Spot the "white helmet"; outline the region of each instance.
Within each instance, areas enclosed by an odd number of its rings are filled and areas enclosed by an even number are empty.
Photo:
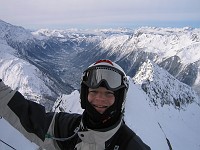
[[[108,89],[113,91],[115,96],[115,102],[113,107],[107,109],[104,113],[110,117],[111,117],[116,114],[112,112],[116,112],[118,116],[124,113],[124,104],[126,96],[126,95],[129,85],[127,77],[123,69],[117,64],[109,60],[105,59],[106,60],[100,60],[94,63],[87,68],[83,73],[81,84],[80,98],[81,100],[81,107],[87,111],[85,112],[89,111],[88,113],[92,115],[94,115],[95,114],[95,109],[92,109],[89,103],[87,98],[88,94],[88,89],[91,88],[97,88],[101,86],[105,87]],[[94,111],[94,112],[90,112],[90,111]],[[97,116],[93,116],[94,118]]]

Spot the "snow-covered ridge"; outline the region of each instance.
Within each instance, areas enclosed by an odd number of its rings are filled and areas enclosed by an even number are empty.
[[[140,28],[134,31],[131,35],[129,34],[124,34],[120,35],[120,34],[108,37],[101,43],[102,48],[106,49],[110,51],[118,51],[122,52],[122,55],[130,53],[133,51],[143,50],[143,51],[157,54],[159,57],[159,61],[165,58],[167,58],[176,55],[180,57],[181,61],[181,63],[186,64],[195,62],[199,60],[200,60],[200,54],[198,54],[198,50],[200,47],[200,30],[199,28],[195,29],[189,28],[155,28],[148,27],[144,28]]]
[[[113,28],[107,29],[82,29],[70,28],[72,29],[61,30],[53,29],[55,30],[49,29],[40,29],[36,31],[33,31],[32,34],[35,35],[41,35],[49,37],[49,36],[60,37],[60,35],[60,34],[64,34],[61,36],[62,38],[63,36],[64,35],[68,33],[68,34],[72,33],[87,34],[103,35],[104,34],[126,34],[131,32],[134,30],[124,28],[120,28],[112,29]]]
[[[17,89],[19,91],[28,99],[36,101],[38,103],[44,104],[47,103],[47,97],[50,98],[55,98],[56,95],[46,86],[45,82],[50,82],[47,76],[45,80],[44,81],[44,76],[39,69],[27,62],[19,58],[15,57],[15,50],[10,47],[7,45],[0,44],[1,49],[0,54],[0,78],[4,80],[3,81],[13,89]],[[49,103],[49,105],[53,105],[51,104]]]
[[[176,55],[180,57],[182,61],[180,61],[184,64],[192,63],[200,59],[200,53],[198,56],[197,53],[197,47],[200,47],[200,29],[180,28],[156,28],[152,31],[148,28],[145,30],[141,29],[136,31],[137,38],[138,40],[137,46],[140,47],[145,47],[145,51],[150,52],[152,52],[158,54],[163,58],[172,56]],[[187,49],[187,52],[184,50]]]
[[[54,30],[44,29],[40,29],[40,30],[32,32],[33,35],[36,36],[43,36],[52,37],[50,36],[55,37],[60,37],[61,38],[65,36],[63,35],[62,34],[63,30]]]
[[[80,95],[78,91],[76,90],[74,91],[69,95],[66,95],[64,94],[58,98],[55,102],[53,108],[52,106],[52,111],[57,112],[62,112],[75,113],[82,114],[83,110],[80,105]]]
[[[188,107],[188,104],[195,102],[199,104],[199,98],[195,91],[192,88],[185,84],[179,81],[165,70],[159,67],[155,64],[149,60],[147,62],[143,63],[136,75],[133,78],[134,82],[137,84],[141,85],[143,90],[146,92],[150,99],[152,103],[156,106],[170,105],[171,104],[176,108],[181,109],[179,108],[184,108],[184,109]]]
[[[59,30],[55,30],[57,29],[52,30],[48,29],[42,29],[35,31],[31,32],[32,35],[36,38],[40,40],[51,38],[58,38],[62,41],[64,41],[67,39],[72,39],[70,40],[76,39],[76,41],[79,40],[86,40],[86,41],[90,40],[90,42],[92,42],[99,41],[105,39],[110,36],[115,35],[131,34],[133,30],[124,28],[111,29],[113,28],[107,29],[77,29],[71,28],[73,29]]]
[[[32,39],[34,38],[30,32],[30,31],[27,30],[22,27],[18,26],[15,26],[5,22],[1,20],[0,21],[0,37],[1,41],[2,39],[6,40],[6,39],[18,42],[21,42]]]

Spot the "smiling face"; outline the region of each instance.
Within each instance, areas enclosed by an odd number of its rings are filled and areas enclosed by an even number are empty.
[[[106,110],[108,108],[112,105],[114,104],[115,100],[114,92],[103,87],[98,87],[100,88],[93,89],[89,88],[88,99],[89,103],[100,113],[103,114]]]

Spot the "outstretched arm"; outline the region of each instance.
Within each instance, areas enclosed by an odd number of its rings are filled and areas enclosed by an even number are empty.
[[[45,113],[45,108],[42,106],[34,102],[25,99],[23,95],[17,91],[12,90],[11,88],[5,85],[1,79],[0,80],[0,115],[4,118],[13,126],[18,130],[26,137],[31,141],[39,145],[45,140],[45,135],[51,122],[53,115],[52,113]]]

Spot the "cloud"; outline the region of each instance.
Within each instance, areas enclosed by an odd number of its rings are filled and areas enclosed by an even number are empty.
[[[23,25],[27,24],[38,25],[65,24],[72,25],[91,24],[110,24],[130,22],[145,21],[157,21],[155,20],[164,21],[175,21],[200,20],[200,0],[25,0],[7,0],[1,2],[0,9],[0,18],[11,23],[15,23]]]

